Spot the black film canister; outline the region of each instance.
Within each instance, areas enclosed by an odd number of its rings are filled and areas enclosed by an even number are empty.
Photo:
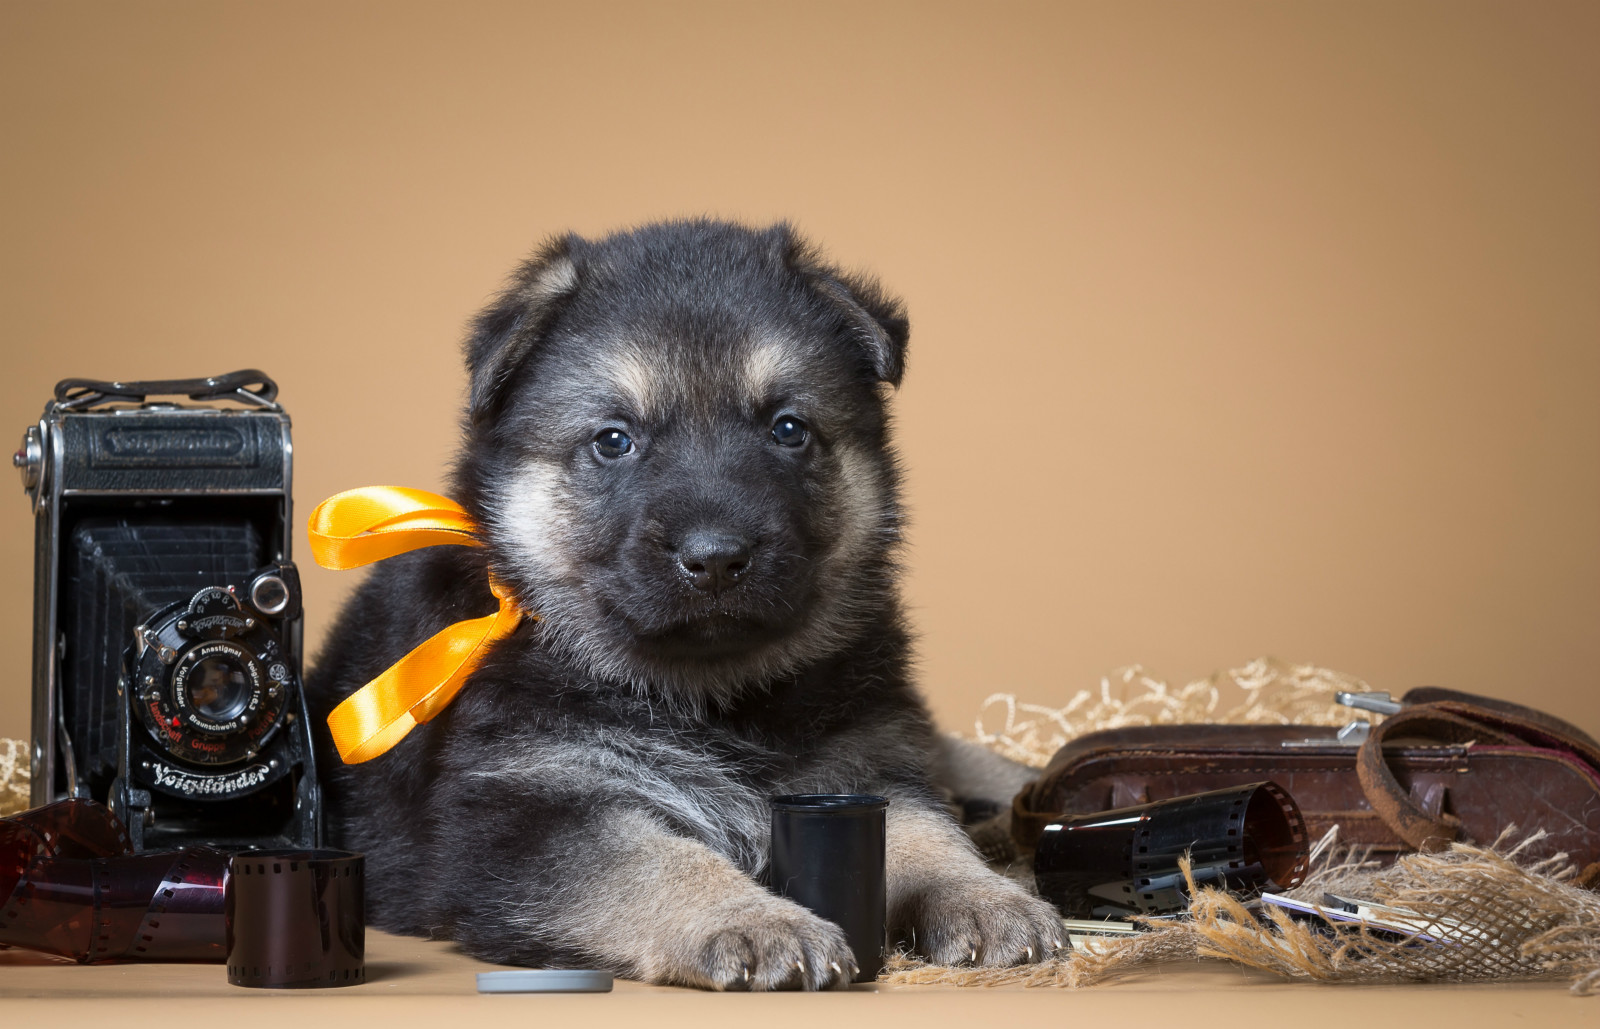
[[[1291,796],[1274,782],[1261,782],[1061,820],[1045,827],[1034,855],[1037,889],[1068,918],[1119,918],[1140,914],[1164,914],[1184,910],[1189,905],[1186,884],[1177,861],[1188,853],[1197,885],[1213,885],[1246,895],[1298,885],[1307,870],[1309,843],[1303,817]]]
[[[884,797],[869,795],[818,794],[773,797],[770,884],[775,892],[791,899],[843,928],[859,969],[853,982],[873,981],[883,966],[886,943],[886,812],[889,802]]]
[[[235,855],[231,861],[226,907],[226,959],[229,982],[240,987],[303,988],[346,986],[364,982],[364,856],[336,850],[278,850],[245,852]]]

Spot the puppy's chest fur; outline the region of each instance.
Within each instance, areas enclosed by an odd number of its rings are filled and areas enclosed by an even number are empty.
[[[483,805],[486,793],[509,788],[520,798],[505,822],[526,828],[518,847],[536,846],[550,824],[643,803],[683,836],[699,840],[754,876],[765,868],[770,832],[770,797],[787,793],[892,790],[908,797],[925,794],[933,733],[919,699],[904,677],[906,636],[891,608],[868,636],[872,642],[814,662],[792,677],[751,686],[727,705],[692,712],[625,684],[594,682],[545,644],[539,625],[529,623],[499,645],[442,717],[418,729],[402,746],[366,766],[345,766],[326,748],[323,755],[334,842],[370,853],[373,898],[381,922],[389,878],[397,890],[408,889],[407,876],[447,875],[452,857],[478,841],[455,839],[458,814]],[[391,560],[376,570],[335,628],[333,642],[314,672],[311,696],[317,718],[408,648],[452,619],[485,613],[488,598],[480,554],[460,548],[437,548]]]
[[[886,690],[881,676],[866,674],[861,656],[845,655],[816,665],[797,676],[753,688],[728,706],[688,713],[650,696],[563,679],[556,668],[539,668],[545,658],[532,634],[494,663],[520,666],[520,676],[502,679],[489,667],[486,681],[448,729],[440,784],[447,790],[450,777],[522,783],[530,797],[568,809],[646,802],[680,834],[700,840],[754,876],[765,870],[770,832],[770,797],[790,793],[857,792],[867,783],[878,789],[916,789],[924,780],[930,730],[909,688],[898,682]]]

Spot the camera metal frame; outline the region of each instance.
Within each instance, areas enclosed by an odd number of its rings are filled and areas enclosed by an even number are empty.
[[[87,792],[63,714],[62,665],[68,642],[61,623],[64,512],[77,504],[97,504],[114,511],[117,504],[186,503],[216,497],[227,503],[259,504],[270,530],[262,541],[269,560],[256,579],[275,573],[292,581],[293,610],[266,608],[281,638],[281,659],[290,671],[272,683],[293,688],[274,711],[287,723],[276,728],[277,745],[290,747],[299,773],[292,814],[283,833],[232,842],[244,845],[320,846],[320,796],[301,681],[303,649],[297,578],[290,558],[293,532],[291,422],[277,401],[277,386],[269,376],[252,369],[201,379],[124,382],[70,378],[59,382],[38,423],[28,428],[14,459],[35,514],[35,578],[32,686],[31,803],[35,807]],[[123,817],[138,848],[152,811],[149,791],[140,789],[126,765],[137,748],[128,735],[147,731],[132,709],[145,652],[167,647],[141,624],[132,639],[98,644],[119,655],[127,648],[117,699],[122,706],[118,777],[107,800]],[[222,592],[239,586],[241,620],[263,611],[248,582],[210,584]],[[193,403],[150,399],[184,397]]]

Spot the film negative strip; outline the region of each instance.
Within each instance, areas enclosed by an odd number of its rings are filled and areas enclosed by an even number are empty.
[[[223,918],[227,854],[203,846],[162,853],[135,854],[125,829],[106,807],[90,800],[69,799],[0,821],[0,931],[0,944],[42,951],[87,963],[111,961],[222,961],[225,955]]]
[[[1187,855],[1196,884],[1215,886],[1246,896],[1292,888],[1303,879],[1309,864],[1309,840],[1303,817],[1291,796],[1274,782],[1261,782],[1088,815],[1066,818],[1045,827],[1035,853],[1035,877],[1040,892],[1068,918],[1114,918],[1175,913],[1188,907],[1187,883],[1178,862]]]
[[[364,982],[363,856],[341,851],[245,851],[235,855],[200,846],[165,852],[136,853],[124,828],[107,807],[89,799],[68,799],[0,821],[0,946],[32,949],[85,963],[178,961],[227,963],[230,982],[243,986],[290,987],[344,986]]]

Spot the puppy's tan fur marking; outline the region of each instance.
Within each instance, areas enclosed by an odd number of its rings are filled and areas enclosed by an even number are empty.
[[[895,508],[886,503],[880,476],[871,455],[845,443],[836,449],[839,483],[833,504],[836,519],[828,548],[821,559],[823,564],[833,575],[860,560],[862,556],[897,544],[900,531]],[[819,609],[833,615],[839,614],[837,601],[825,600]]]
[[[553,577],[563,577],[571,573],[571,559],[565,542],[570,532],[571,516],[564,496],[567,487],[565,470],[556,462],[531,460],[519,466],[503,488],[494,509],[501,521],[490,529],[508,543],[520,561]]]
[[[603,371],[604,377],[631,403],[634,413],[643,416],[670,405],[672,401],[670,386],[659,370],[633,349],[627,348],[620,350],[609,359]]]
[[[541,305],[575,289],[577,285],[577,271],[573,261],[563,254],[551,260],[537,277],[526,285],[521,293],[523,301],[530,305]]]
[[[800,377],[805,373],[803,355],[794,341],[777,336],[756,342],[746,353],[742,373],[742,389],[744,396],[756,403],[764,402],[783,381]]]

